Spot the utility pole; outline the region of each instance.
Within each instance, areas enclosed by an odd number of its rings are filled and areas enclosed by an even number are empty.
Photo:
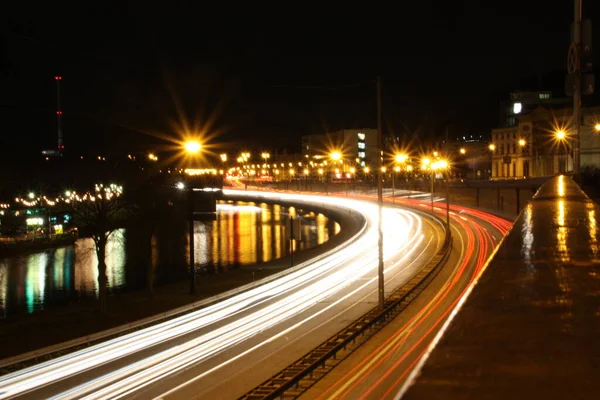
[[[378,182],[377,186],[378,204],[378,299],[379,309],[384,310],[384,271],[383,248],[383,233],[382,229],[383,219],[382,213],[383,203],[383,173],[382,169],[383,165],[382,161],[383,143],[383,138],[382,129],[383,125],[382,112],[382,96],[381,77],[377,77],[377,154]]]
[[[581,65],[581,32],[582,10],[582,0],[574,0],[574,23],[573,42],[575,53],[574,61],[575,61],[574,81],[573,96],[573,117],[575,130],[574,139],[573,159],[574,165],[574,174],[577,180],[580,173],[580,146],[581,112],[581,73],[580,69]]]
[[[61,106],[60,84],[62,80],[62,76],[55,76],[56,86],[56,104],[57,126],[57,153],[61,155],[64,149],[62,127],[62,118],[63,112]]]

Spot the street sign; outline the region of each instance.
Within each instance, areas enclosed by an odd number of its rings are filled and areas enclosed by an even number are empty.
[[[580,61],[580,70],[586,72],[591,71],[593,66],[592,63],[592,24],[590,19],[583,19],[581,22],[581,34],[580,55],[579,53]],[[574,25],[575,24],[571,23],[571,43],[574,44]],[[572,44],[571,47],[575,47]],[[570,48],[570,52],[572,51]],[[573,51],[574,54],[574,48]]]

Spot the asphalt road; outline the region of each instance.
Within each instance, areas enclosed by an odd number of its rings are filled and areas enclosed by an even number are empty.
[[[312,202],[350,208],[367,216],[366,228],[351,241],[300,269],[272,282],[192,313],[14,373],[0,377],[0,398],[104,399],[111,398],[236,398],[284,367],[372,308],[377,302],[377,207],[372,202],[324,196],[308,196]],[[390,291],[407,281],[432,257],[443,242],[443,229],[437,222],[411,211],[386,207],[383,212],[384,246],[386,273],[386,291]],[[245,192],[253,196],[262,195],[291,201],[308,197],[295,194]]]
[[[301,399],[393,399],[401,397],[404,386],[411,378],[415,366],[424,361],[424,357],[440,331],[461,300],[475,283],[489,257],[512,224],[491,215],[459,206],[451,206],[451,226],[453,237],[453,248],[448,261],[434,280],[400,315],[342,362],[326,376],[301,396]],[[429,204],[410,201],[412,206],[430,208]],[[445,214],[445,209],[436,208],[437,213]]]

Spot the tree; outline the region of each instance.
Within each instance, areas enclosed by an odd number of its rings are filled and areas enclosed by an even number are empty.
[[[122,187],[114,184],[107,186],[96,184],[94,191],[79,195],[73,192],[67,203],[67,207],[73,215],[73,219],[81,234],[85,236],[89,235],[94,241],[98,265],[99,307],[102,312],[107,312],[108,284],[106,258],[107,244],[111,234],[122,225],[126,218],[127,213],[122,196]]]
[[[156,266],[152,260],[152,241],[160,226],[164,228],[175,220],[183,220],[185,213],[177,204],[181,202],[182,193],[175,189],[175,181],[172,176],[164,174],[155,176],[142,185],[138,186],[134,191],[128,192],[127,208],[136,231],[136,238],[139,242],[142,257],[138,258],[146,270],[148,296],[152,300],[154,293],[155,270]]]

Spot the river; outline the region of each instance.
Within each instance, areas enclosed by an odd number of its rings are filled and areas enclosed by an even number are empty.
[[[314,247],[325,242],[340,231],[339,223],[329,220],[325,215],[296,207],[286,207],[276,204],[228,201],[217,204],[217,216],[215,221],[196,222],[194,231],[196,268],[199,274],[225,273],[230,269],[269,261],[289,255],[289,242],[286,238],[286,221],[289,215],[298,216],[302,222],[302,240],[296,244],[296,251]],[[97,277],[98,273],[93,241],[88,238],[79,238],[74,245],[56,248],[30,254],[0,259],[0,318],[19,313],[32,313],[45,308],[72,302],[83,297],[96,297],[98,292]],[[107,270],[109,290],[113,292],[139,290],[145,287],[148,273],[148,262],[152,263],[155,283],[159,285],[187,279],[189,262],[189,240],[185,223],[158,230],[152,238],[148,256],[142,258],[138,238],[126,229],[116,230],[110,237],[107,250]]]

